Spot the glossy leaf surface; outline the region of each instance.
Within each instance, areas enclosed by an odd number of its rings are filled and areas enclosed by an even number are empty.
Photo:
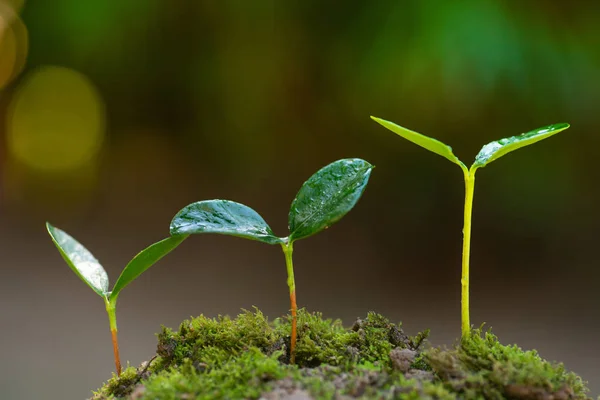
[[[506,138],[491,142],[484,146],[482,148],[476,157],[472,169],[483,167],[506,154],[518,149],[540,141],[556,134],[570,127],[568,123],[559,123],[540,128],[520,135]]]
[[[71,269],[89,286],[99,295],[103,297],[107,294],[108,290],[109,280],[106,272],[96,258],[81,244],[65,232],[46,223],[47,230],[60,253]]]
[[[173,218],[170,228],[171,235],[213,233],[235,236],[271,244],[278,244],[283,241],[274,234],[271,229],[261,216],[254,210],[240,203],[226,200],[209,200],[193,203],[185,207]]]
[[[454,155],[451,147],[442,142],[405,128],[386,120],[374,117],[371,117],[372,119],[391,131],[408,140],[422,147],[447,159],[454,163],[464,167],[464,164]]]
[[[153,244],[136,255],[127,265],[122,272],[115,285],[110,295],[111,300],[116,299],[121,290],[135,279],[141,274],[174,249],[186,239],[188,235],[176,235]]]
[[[366,188],[373,166],[369,163],[361,159],[342,159],[328,165],[317,172],[304,183],[291,205],[288,222],[290,231],[290,240],[295,240],[310,236],[328,227],[340,219],[353,208]]]

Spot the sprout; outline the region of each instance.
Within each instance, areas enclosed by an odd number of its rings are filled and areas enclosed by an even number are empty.
[[[93,290],[104,299],[106,310],[108,314],[113,346],[117,374],[121,375],[121,367],[117,337],[116,306],[118,296],[122,290],[142,273],[175,248],[186,239],[186,235],[173,236],[156,243],[150,246],[135,256],[126,266],[114,286],[112,291],[109,291],[109,281],[107,273],[95,257],[81,244],[65,232],[46,223],[47,230],[60,253],[73,272]]]
[[[286,261],[291,308],[292,324],[290,350],[290,362],[294,364],[297,329],[297,305],[292,255],[294,242],[320,232],[339,220],[354,207],[366,188],[373,166],[362,159],[342,159],[327,165],[312,176],[303,184],[291,205],[288,217],[289,233],[287,237],[277,237],[261,216],[254,210],[242,204],[226,200],[212,200],[196,202],[185,207],[172,220],[170,229],[172,235],[211,233],[230,235],[258,241],[273,245],[277,244],[281,245]]]
[[[565,123],[554,124],[519,135],[494,141],[484,146],[477,155],[473,164],[469,169],[453,153],[451,147],[437,140],[407,129],[388,121],[374,117],[370,117],[375,121],[400,136],[428,150],[441,156],[458,165],[463,171],[465,183],[465,198],[464,213],[462,269],[461,284],[462,291],[461,296],[462,338],[470,336],[469,299],[469,264],[472,209],[476,170],[485,166],[503,156],[513,151],[549,137],[569,128],[569,124]]]

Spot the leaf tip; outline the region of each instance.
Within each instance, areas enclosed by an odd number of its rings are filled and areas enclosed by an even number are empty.
[[[369,171],[375,168],[375,165],[374,165],[367,161],[363,159],[358,159],[360,158],[354,160],[361,162],[362,163],[363,163],[367,170],[369,170]]]
[[[555,123],[547,126],[543,128],[538,129],[538,133],[542,133],[545,131],[550,132],[559,131],[555,133],[568,129],[570,126],[570,124],[565,122],[561,122],[559,123]]]
[[[58,228],[55,227],[47,221],[46,221],[45,225],[48,233],[53,239],[55,235]]]

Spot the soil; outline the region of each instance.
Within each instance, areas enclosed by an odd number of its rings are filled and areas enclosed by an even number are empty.
[[[469,337],[450,349],[433,348],[427,344],[427,331],[411,336],[406,335],[400,326],[375,313],[370,313],[347,329],[338,321],[326,320],[318,313],[298,312],[298,337],[295,365],[289,365],[290,317],[269,322],[260,311],[246,311],[234,319],[223,317],[213,319],[202,316],[183,322],[177,331],[164,328],[158,336],[157,355],[150,361],[137,368],[130,367],[119,377],[114,376],[94,395],[93,399],[261,399],[267,400],[362,399],[502,399],[547,400],[588,399],[586,386],[576,374],[566,371],[563,365],[545,361],[534,351],[523,351],[518,346],[503,346],[492,333],[473,330]]]

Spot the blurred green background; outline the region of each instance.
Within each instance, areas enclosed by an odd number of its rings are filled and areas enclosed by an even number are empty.
[[[370,184],[356,209],[330,230],[296,245],[296,276],[299,305],[349,323],[373,309],[402,322],[409,333],[431,327],[433,343],[451,345],[460,333],[459,291],[463,185],[459,168],[407,142],[369,120],[371,114],[445,141],[467,165],[484,143],[556,122],[570,122],[571,130],[513,154],[479,172],[474,205],[472,264],[472,323],[490,325],[503,342],[538,349],[543,357],[561,361],[588,380],[594,396],[600,393],[598,229],[600,225],[600,169],[596,162],[600,145],[600,2],[463,0],[458,2],[428,0],[327,2],[302,0],[195,0],[0,0],[0,339],[3,347],[0,383],[3,399],[82,399],[109,377],[113,367],[108,327],[102,303],[64,264],[43,229],[46,219],[79,239],[103,262],[113,281],[127,261],[145,246],[167,235],[170,218],[184,205],[201,199],[224,198],[246,203],[261,213],[279,235],[285,234],[287,210],[298,188],[314,171],[338,158],[361,157],[376,165]],[[160,324],[174,326],[192,314],[232,314],[256,304],[272,319],[288,311],[283,258],[278,249],[229,237],[193,237],[122,293],[118,311],[122,358],[136,365],[152,356]]]

